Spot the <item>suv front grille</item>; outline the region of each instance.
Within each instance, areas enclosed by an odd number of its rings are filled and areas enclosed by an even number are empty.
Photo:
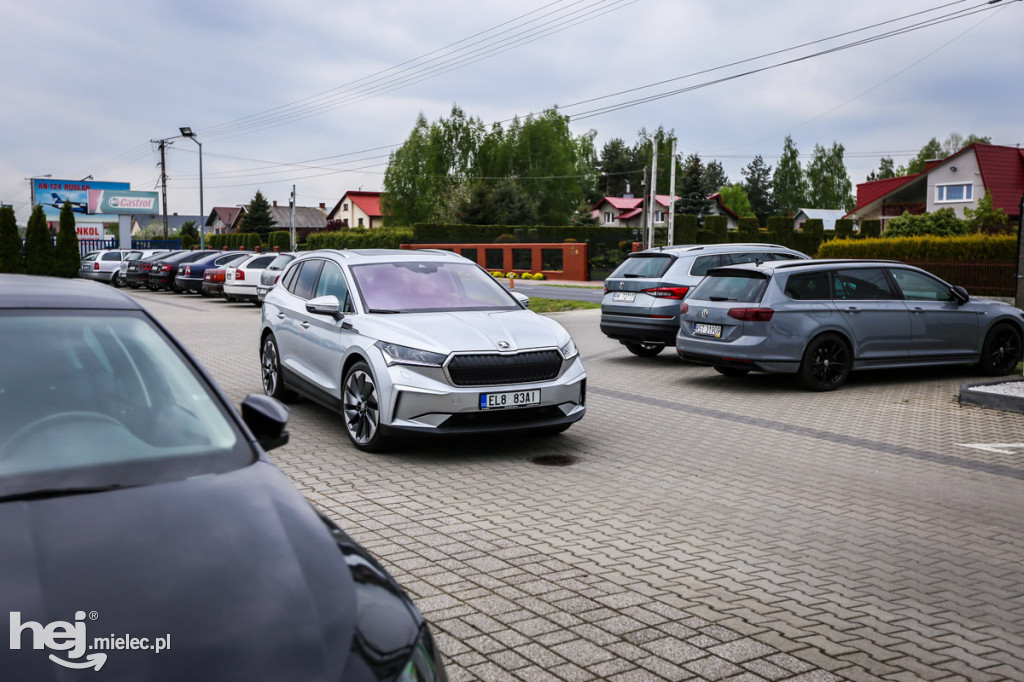
[[[551,380],[557,376],[562,366],[562,358],[559,352],[554,350],[524,352],[512,355],[489,354],[467,355],[456,355],[448,365],[448,371],[453,383],[458,386],[470,386],[526,383]]]

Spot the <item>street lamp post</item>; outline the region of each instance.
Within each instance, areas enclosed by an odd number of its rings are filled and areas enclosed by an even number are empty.
[[[203,195],[202,147],[202,144],[199,142],[191,128],[186,126],[179,128],[182,136],[190,139],[196,143],[199,147],[199,178],[200,186],[199,190],[200,208],[202,219],[200,227],[200,250],[205,249],[205,228],[206,218],[204,210]]]

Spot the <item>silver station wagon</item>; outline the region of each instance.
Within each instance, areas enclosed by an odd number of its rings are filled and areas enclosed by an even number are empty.
[[[751,371],[796,373],[803,387],[821,392],[843,385],[851,370],[931,365],[976,364],[983,374],[998,376],[1011,373],[1021,361],[1024,311],[996,301],[971,298],[963,288],[951,285],[918,268],[891,261],[822,260],[735,265],[711,270],[681,306],[676,348],[682,359],[714,366],[722,375],[739,376]]]
[[[451,252],[419,250],[327,250],[304,253],[291,262],[264,300],[260,346],[264,391],[284,401],[299,393],[340,413],[349,438],[358,449],[381,451],[394,435],[414,436],[524,430],[551,434],[561,432],[584,416],[586,374],[572,337],[557,321],[526,309],[524,296],[507,290],[477,264]]]

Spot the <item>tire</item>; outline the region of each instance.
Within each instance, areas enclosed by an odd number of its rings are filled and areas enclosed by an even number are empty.
[[[381,433],[380,424],[379,395],[376,382],[369,366],[364,362],[357,362],[349,368],[344,378],[342,393],[342,415],[346,431],[353,445],[358,449],[369,452],[380,452],[386,447],[387,438]]]
[[[997,323],[987,334],[983,345],[981,358],[978,364],[979,371],[988,376],[1005,376],[1014,371],[1022,356],[1022,338],[1020,329],[1009,323]]]
[[[744,368],[732,367],[715,366],[714,369],[721,374],[728,377],[741,377],[746,375],[752,370]]]
[[[631,353],[639,357],[654,357],[661,353],[666,344],[647,342],[636,343],[632,342],[628,342],[624,344]]]
[[[112,278],[111,283],[115,288],[124,288],[125,284],[119,272],[114,274]]]
[[[276,339],[272,334],[268,334],[264,340],[260,350],[262,382],[265,394],[285,403],[293,401],[297,396],[295,392],[284,387],[279,354],[276,344]]]
[[[845,383],[850,371],[852,362],[852,353],[846,342],[836,334],[826,333],[812,339],[805,351],[798,373],[799,382],[804,388],[814,391],[832,391]]]

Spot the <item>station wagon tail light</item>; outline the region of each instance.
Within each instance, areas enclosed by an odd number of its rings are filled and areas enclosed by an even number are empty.
[[[661,287],[659,288],[642,289],[641,292],[657,298],[663,298],[680,300],[684,298],[690,287]]]
[[[769,308],[733,308],[728,311],[728,316],[735,319],[743,321],[751,321],[766,322],[771,320],[775,311]]]
[[[94,270],[99,270],[100,268],[98,260],[97,262],[94,262]]]
[[[234,281],[245,281],[245,274],[244,270],[237,269],[234,275]]]

